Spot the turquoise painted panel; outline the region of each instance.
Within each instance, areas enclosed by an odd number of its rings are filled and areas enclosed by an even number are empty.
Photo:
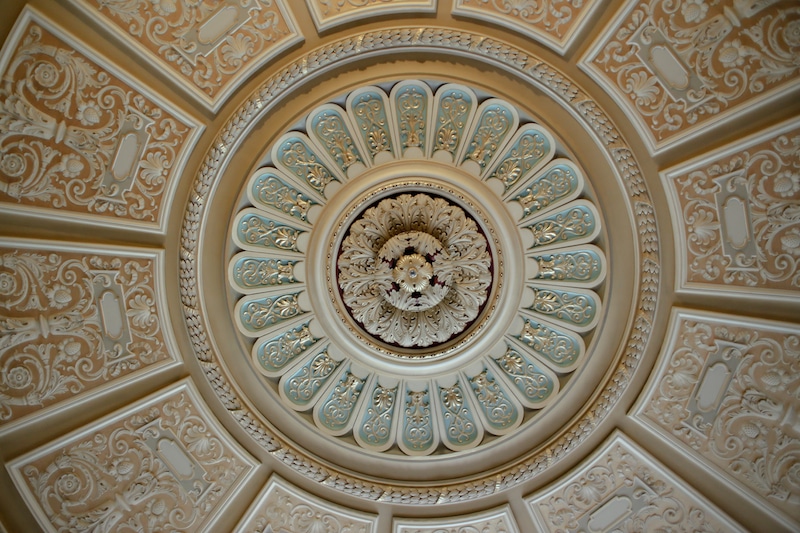
[[[603,265],[602,258],[597,251],[588,250],[575,250],[564,252],[559,251],[548,253],[532,255],[530,257],[535,260],[538,267],[535,279],[573,283],[593,283],[601,277]]]
[[[488,177],[500,180],[503,184],[506,193],[513,187],[537,165],[543,161],[550,158],[554,152],[554,148],[545,134],[538,128],[532,125],[526,125],[519,131],[524,131],[508,148],[493,171]]]
[[[577,205],[550,214],[527,226],[534,236],[534,243],[531,248],[559,243],[566,243],[589,236],[594,232],[597,222],[594,215],[590,209],[584,205]]]
[[[497,102],[483,108],[472,131],[468,147],[462,162],[471,160],[479,164],[480,168],[484,170],[497,151],[501,148],[515,128],[515,123],[513,109],[503,103]]]
[[[465,132],[469,116],[476,104],[472,96],[468,93],[462,90],[454,88],[449,88],[438,91],[436,96],[438,102],[435,121],[434,152],[441,150],[448,152],[455,158],[457,151]]]
[[[366,443],[375,447],[385,447],[390,440],[394,414],[394,407],[397,400],[398,387],[389,388],[376,385],[371,392],[369,402],[358,430],[360,438]]]
[[[254,179],[251,185],[251,195],[257,204],[268,209],[273,209],[303,221],[307,221],[307,215],[310,208],[317,203],[300,191],[287,183],[283,179],[273,172],[265,170]]]
[[[326,348],[302,366],[286,380],[283,386],[285,397],[295,405],[302,408],[311,405],[316,394],[325,384],[338,367],[340,363],[332,359],[328,354]]]
[[[339,181],[331,169],[327,167],[322,158],[315,151],[305,137],[298,135],[292,135],[285,139],[276,148],[276,158],[288,173],[309,186],[324,198],[325,187],[332,181]]]
[[[470,407],[459,381],[451,387],[438,387],[441,413],[445,431],[442,436],[444,440],[457,447],[461,447],[476,443],[481,438],[481,433],[475,420],[475,416]]]
[[[377,154],[383,152],[394,152],[393,144],[385,102],[380,93],[376,91],[369,91],[361,94],[352,101],[351,116],[354,120],[364,143],[373,158]]]
[[[581,328],[589,326],[595,320],[597,309],[597,303],[592,295],[573,290],[563,290],[530,286],[534,293],[534,300],[529,309],[552,320],[563,323],[568,326],[574,326]]]
[[[522,220],[563,200],[568,198],[576,192],[581,184],[577,171],[571,163],[565,162],[553,165],[535,176],[530,184],[519,194],[514,197],[512,201],[518,202],[523,208]]]
[[[236,228],[238,238],[243,243],[269,249],[296,252],[300,252],[297,242],[299,237],[304,231],[281,222],[272,220],[265,216],[253,213],[247,213],[242,216]]]
[[[320,340],[312,335],[309,328],[310,321],[304,324],[289,330],[278,336],[260,343],[255,350],[257,361],[264,370],[271,373],[278,373],[299,356]]]
[[[258,332],[264,329],[306,313],[299,305],[298,299],[300,292],[297,293],[251,299],[247,297],[243,298],[238,317],[241,324],[249,331]]]
[[[526,354],[507,345],[506,353],[495,361],[499,369],[506,375],[529,405],[540,404],[549,398],[554,390],[555,384],[553,379],[546,370],[532,358]]]
[[[337,164],[343,175],[347,175],[347,169],[355,163],[366,164],[360,152],[354,143],[353,136],[344,119],[341,111],[327,108],[315,114],[311,119],[311,135],[325,148],[332,159]]]
[[[407,449],[416,452],[424,452],[430,449],[435,443],[434,422],[430,402],[429,390],[417,391],[406,390],[404,397],[403,416],[401,438]]]
[[[582,351],[581,344],[573,334],[563,332],[529,319],[524,319],[524,324],[520,334],[514,336],[540,356],[548,360],[558,367],[567,368],[574,364],[580,356]]]
[[[405,153],[409,148],[418,148],[424,151],[426,143],[429,101],[427,92],[423,89],[424,85],[409,84],[402,87],[395,95],[396,120],[400,137],[401,152]]]
[[[509,392],[505,388],[496,378],[492,370],[484,366],[483,371],[469,378],[470,387],[485,418],[489,425],[489,430],[497,433],[501,433],[516,425],[521,414],[517,406],[510,398]]]
[[[366,381],[347,371],[320,405],[317,414],[317,419],[322,426],[334,432],[341,432],[347,429],[365,382]]]
[[[285,260],[269,258],[259,258],[243,256],[236,260],[232,271],[234,282],[238,287],[246,290],[298,283],[297,279],[294,274],[294,268],[298,261]]]

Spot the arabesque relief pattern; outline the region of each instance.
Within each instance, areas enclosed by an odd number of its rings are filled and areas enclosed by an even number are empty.
[[[377,517],[355,511],[351,509],[326,502],[292,485],[274,474],[268,482],[262,494],[256,501],[251,510],[237,527],[237,531],[279,532],[371,533],[377,529]]]
[[[208,531],[207,520],[221,509],[221,502],[232,496],[232,490],[248,476],[254,465],[251,459],[240,452],[211,420],[193,388],[183,383],[153,399],[132,407],[114,419],[15,460],[11,468],[16,482],[35,502],[40,520],[59,532],[86,530],[101,532],[122,531]]]
[[[730,316],[687,312],[676,312],[670,334],[672,339],[662,358],[645,401],[639,409],[637,416],[717,467],[718,471],[730,476],[796,520],[800,519],[800,481],[797,474],[800,461],[800,394],[800,326],[764,323],[750,324]]]
[[[74,213],[158,226],[162,218],[167,195],[197,132],[195,127],[92,59],[92,52],[64,40],[35,16],[18,35],[20,41],[6,44],[0,93],[0,202],[56,210],[61,215]]]
[[[305,0],[319,30],[370,17],[391,15],[400,12],[431,12],[435,11],[437,0]]]
[[[31,249],[26,245],[3,243],[0,249],[0,408],[0,426],[52,405],[160,363],[174,360],[165,343],[164,320],[156,283],[157,263],[153,256],[130,255],[124,251],[98,253],[42,248]]]
[[[673,217],[682,240],[681,269],[683,273],[682,283],[689,288],[708,288],[725,291],[735,287],[759,289],[765,292],[781,291],[791,294],[800,289],[800,160],[800,123],[796,120],[777,131],[766,132],[759,140],[730,147],[722,154],[712,155],[701,163],[669,171],[663,176],[667,189],[672,193]]]
[[[643,453],[622,434],[616,433],[595,458],[584,463],[579,471],[560,481],[555,488],[535,494],[527,499],[535,521],[542,531],[561,533],[580,531],[671,531],[687,533],[702,532],[724,533],[742,530],[699,495]]]
[[[98,21],[113,28],[131,45],[144,50],[146,54],[160,63],[168,72],[182,80],[206,102],[215,106],[221,103],[221,99],[236,87],[239,81],[260,65],[300,39],[290,15],[282,0],[243,0],[235,2],[216,0],[72,0]]]
[[[619,100],[629,107],[644,127],[652,146],[660,147],[705,124],[719,120],[721,116],[742,108],[769,93],[798,85],[800,66],[796,60],[800,53],[800,7],[790,0],[745,0],[734,2],[712,2],[704,0],[683,0],[671,2],[649,0],[629,3],[624,15],[613,23],[598,47],[584,60],[584,64],[608,87],[620,95]]]
[[[508,506],[466,516],[456,516],[440,518],[414,519],[396,518],[393,525],[393,533],[518,533],[519,529]]]
[[[453,8],[453,14],[473,17],[482,20],[491,20],[501,25],[513,28],[550,45],[555,45],[562,49],[569,44],[569,39],[589,11],[600,2],[593,0],[455,0]]]

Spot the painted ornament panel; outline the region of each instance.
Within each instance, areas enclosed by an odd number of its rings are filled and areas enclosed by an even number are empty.
[[[734,2],[712,2],[704,0],[684,0],[673,2],[649,0],[629,3],[622,16],[616,20],[594,50],[583,60],[583,64],[602,83],[618,95],[620,103],[629,108],[638,120],[653,150],[664,147],[695,131],[717,122],[727,115],[751,106],[768,95],[798,86],[800,67],[796,59],[800,54],[800,6],[790,0],[746,0]]]
[[[7,423],[112,382],[123,380],[131,374],[158,367],[175,360],[165,340],[164,311],[157,274],[161,257],[151,253],[130,253],[124,250],[96,252],[58,248],[29,248],[19,243],[0,243],[0,410],[0,425]]]
[[[216,109],[251,71],[302,39],[295,27],[294,21],[283,0],[243,0],[235,2],[220,0],[72,0],[99,22],[116,30],[128,43],[159,63],[169,74],[182,82],[209,107]]]
[[[795,519],[800,521],[800,482],[798,476],[800,461],[800,440],[797,429],[800,422],[800,327],[793,325],[746,321],[725,315],[697,314],[681,311],[674,316],[669,347],[664,353],[652,386],[636,416],[668,436],[682,447],[690,450]]]
[[[52,24],[29,10],[23,13],[3,52],[0,88],[0,202],[6,205],[58,210],[58,216],[87,216],[96,220],[113,218],[116,222],[156,228],[162,224],[176,178],[199,132],[198,127],[146,94],[144,90],[104,66],[92,51],[56,30]]]
[[[485,20],[491,20],[503,26],[512,28],[563,52],[570,45],[570,39],[579,28],[581,23],[593,8],[601,2],[591,0],[514,0],[458,0],[454,3],[453,14]]]
[[[15,481],[30,503],[42,525],[53,531],[89,530],[98,532],[123,531],[209,531],[209,519],[219,511],[253,469],[253,460],[244,454],[216,424],[199,399],[197,392],[186,381],[116,416],[14,461],[10,466]]]
[[[401,13],[408,13],[435,12],[437,0],[306,0],[307,6],[311,12],[318,30],[325,29],[368,17],[383,16]]]
[[[770,294],[796,295],[800,285],[800,122],[795,120],[760,136],[729,148],[720,154],[713,154],[701,162],[667,172],[663,178],[672,198],[674,219],[678,225],[681,282],[687,289],[744,290]]]
[[[634,531],[721,532],[742,531],[739,527],[683,482],[643,453],[621,433],[616,433],[598,454],[568,478],[562,480],[551,490],[538,493],[526,499],[540,530],[554,532],[593,531]]]
[[[238,526],[237,531],[280,532],[285,531],[302,532],[371,533],[377,529],[377,517],[322,500],[273,475],[262,493],[246,516]]]

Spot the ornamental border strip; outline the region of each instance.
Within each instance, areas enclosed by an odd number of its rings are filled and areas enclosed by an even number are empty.
[[[316,48],[269,78],[244,101],[227,121],[212,143],[194,180],[181,228],[179,267],[180,291],[184,317],[193,349],[213,390],[233,417],[250,436],[275,458],[307,478],[362,499],[402,504],[429,504],[468,501],[491,495],[533,479],[550,465],[562,460],[588,437],[592,429],[606,418],[624,391],[648,344],[655,315],[656,299],[660,286],[660,252],[654,207],[637,161],[612,120],[595,101],[567,76],[541,59],[513,46],[485,35],[439,27],[400,27],[363,33]],[[636,248],[640,258],[635,307],[614,371],[608,377],[596,402],[554,440],[534,455],[524,457],[486,477],[472,481],[426,485],[410,483],[406,485],[382,483],[338,471],[297,449],[252,414],[243,404],[211,346],[198,299],[196,262],[199,243],[199,230],[211,190],[233,149],[253,125],[289,93],[295,84],[350,62],[379,55],[410,51],[432,51],[475,59],[497,66],[531,83],[557,99],[593,133],[628,192],[629,203],[636,225]]]

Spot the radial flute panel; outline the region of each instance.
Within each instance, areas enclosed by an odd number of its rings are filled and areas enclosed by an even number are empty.
[[[0,432],[7,431],[35,415],[40,415],[99,394],[179,361],[165,314],[167,310],[162,274],[163,253],[129,248],[91,247],[74,245],[66,246],[45,241],[21,241],[0,239],[0,321],[3,325],[0,340]]]
[[[683,451],[698,458],[719,476],[733,479],[794,520],[796,526],[800,521],[800,486],[797,482],[797,469],[800,462],[800,439],[797,431],[800,409],[800,326],[718,314],[678,309],[673,312],[668,342],[661,354],[659,363],[648,388],[635,412],[635,416]]]
[[[598,0],[588,0],[584,2],[577,2],[569,0],[517,0],[513,1],[503,0],[455,0],[452,11],[453,15],[472,18],[482,22],[489,21],[518,32],[555,50],[563,55],[570,48],[588,16],[602,2]]]
[[[414,519],[404,518],[395,518],[393,524],[393,533],[470,533],[474,532],[487,533],[520,533],[510,507],[504,506],[486,512],[441,518]]]
[[[330,437],[353,437],[357,445],[374,452],[399,451],[409,455],[427,455],[475,448],[489,436],[504,436],[524,423],[526,411],[546,408],[560,390],[560,384],[583,360],[586,348],[582,337],[594,329],[603,311],[599,294],[591,290],[605,279],[605,253],[591,242],[601,231],[601,216],[591,201],[581,198],[586,186],[582,172],[574,162],[556,155],[557,143],[547,128],[527,119],[522,125],[519,111],[510,102],[490,97],[479,104],[473,90],[461,85],[399,80],[388,89],[372,86],[357,88],[344,99],[346,106],[327,102],[311,110],[302,121],[308,132],[286,131],[267,151],[274,163],[252,173],[244,193],[254,206],[241,208],[231,224],[231,242],[244,250],[229,258],[229,286],[242,295],[233,308],[240,333],[256,340],[249,360],[291,410],[310,414],[317,428]],[[510,329],[492,333],[495,340],[478,350],[470,347],[500,302],[508,254],[516,254],[530,282],[507,300],[517,315],[508,317]],[[424,372],[420,365],[445,360],[459,349],[462,362]],[[489,198],[502,208],[488,217],[480,203]],[[366,185],[367,189],[342,204],[341,196]],[[349,331],[337,332],[329,319],[339,317]],[[501,237],[492,219],[504,220],[506,235]],[[481,192],[460,191],[463,181]],[[503,187],[486,188],[499,180]]]
[[[330,28],[372,17],[406,14],[423,13],[432,13],[436,11],[437,0],[373,0],[369,1],[359,0],[305,0],[311,13],[316,27],[319,32]]]
[[[628,110],[642,136],[654,153],[716,126],[734,114],[782,94],[787,94],[800,84],[800,68],[795,59],[800,53],[800,40],[797,29],[800,24],[800,9],[795,2],[786,0],[723,2],[714,4],[692,0],[670,2],[633,0],[628,2],[581,62],[581,66],[616,99],[620,106]]]
[[[230,94],[254,71],[303,39],[297,30],[295,21],[284,0],[246,0],[234,2],[179,0],[70,0],[98,23],[112,30],[128,46],[159,68],[165,77],[178,80],[183,88],[210,109],[217,111]]]
[[[201,401],[193,385],[183,381],[121,411],[16,459],[8,464],[15,483],[43,528],[49,532],[90,528],[96,531],[135,530],[174,530],[213,531],[213,521],[252,472],[256,464],[217,423],[214,416]]]
[[[665,172],[662,179],[668,192],[676,238],[678,282],[680,288],[687,291],[709,293],[733,292],[745,297],[756,296],[796,299],[800,289],[800,228],[797,223],[800,200],[800,120],[795,119]]]
[[[328,502],[306,492],[277,476],[273,475],[260,495],[237,527],[237,531],[281,532],[285,531],[298,532],[303,531],[312,532],[369,533],[376,531],[378,517]]]
[[[536,524],[543,531],[557,532],[626,530],[635,531],[714,531],[718,532],[743,531],[739,526],[672,473],[658,463],[622,434],[617,431],[594,456],[586,461],[578,470],[559,482],[552,488],[525,498]]]
[[[107,62],[104,58],[30,7],[26,7],[4,45],[0,65],[3,80],[0,86],[0,201],[4,208],[30,214],[72,218],[104,224],[111,219],[117,224],[152,231],[163,230],[178,177],[201,130],[199,125]]]

